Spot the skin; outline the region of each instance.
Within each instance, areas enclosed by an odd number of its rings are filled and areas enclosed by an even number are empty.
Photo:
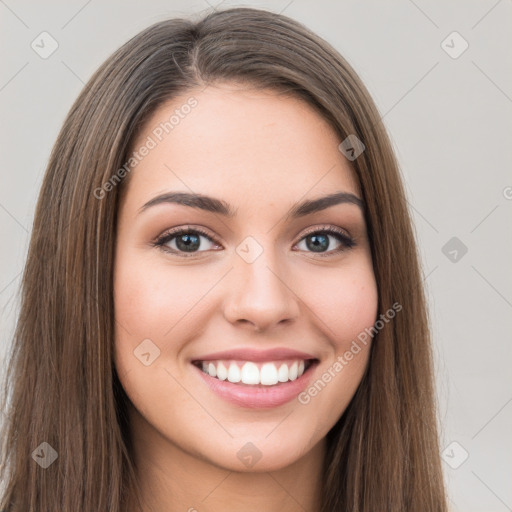
[[[190,363],[192,357],[243,346],[258,349],[287,347],[311,353],[320,360],[311,382],[315,382],[377,317],[377,290],[363,212],[357,205],[345,203],[290,221],[285,214],[295,203],[342,191],[362,196],[349,162],[337,148],[341,141],[327,122],[304,101],[281,94],[226,83],[190,91],[159,108],[143,129],[133,147],[140,148],[155,127],[193,96],[199,103],[132,171],[119,210],[114,279],[114,292],[116,320],[115,363],[122,384],[130,400],[129,415],[133,439],[133,453],[147,511],[277,511],[319,511],[326,433],[335,425],[355,393],[367,365],[370,342],[306,405],[294,399],[282,406],[264,409],[249,409],[229,403],[210,391]],[[159,204],[138,212],[154,196],[171,191],[203,193],[226,201],[237,213],[233,219],[178,204]],[[201,247],[195,253],[171,254],[151,243],[168,229],[190,225],[207,230],[213,241],[201,236]],[[330,234],[326,257],[306,246],[305,230],[334,226],[342,229],[357,242],[349,249]],[[247,263],[235,250],[248,235],[255,239],[264,251],[253,263]],[[147,338],[161,351],[149,366],[143,365],[133,352]],[[244,466],[236,453],[250,441],[262,455],[253,467]],[[176,239],[166,245],[177,250]]]

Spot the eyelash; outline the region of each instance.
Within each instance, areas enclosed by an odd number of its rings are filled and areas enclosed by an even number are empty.
[[[215,244],[220,245],[212,238],[208,232],[200,228],[194,227],[187,227],[168,231],[159,236],[151,245],[165,252],[187,258],[193,257],[199,253],[207,251],[200,251],[192,252],[188,254],[183,251],[178,251],[169,248],[165,245],[173,239],[184,234],[198,234],[204,236],[211,242]],[[322,257],[328,257],[346,250],[353,248],[356,244],[355,240],[349,236],[339,228],[332,226],[320,226],[322,227],[312,229],[304,234],[296,245],[309,236],[316,234],[325,234],[333,236],[342,244],[340,248],[323,253],[315,253],[312,251],[307,251]]]

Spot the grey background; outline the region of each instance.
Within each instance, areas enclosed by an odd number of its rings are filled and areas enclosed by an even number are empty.
[[[510,372],[512,349],[511,337],[512,277],[509,268],[512,257],[510,218],[512,207],[512,139],[511,0],[453,1],[400,0],[390,1],[319,1],[291,0],[233,2],[216,0],[178,1],[89,0],[51,1],[0,0],[0,107],[1,111],[0,224],[0,364],[12,334],[18,302],[17,294],[28,243],[36,200],[49,153],[68,109],[93,71],[121,44],[151,23],[167,18],[236,5],[249,5],[281,12],[304,23],[335,46],[356,69],[373,96],[388,128],[402,168],[422,256],[434,337],[444,468],[453,511],[500,512],[512,509],[512,390]],[[46,30],[60,45],[53,54],[44,60],[30,46]],[[464,41],[449,35],[456,30],[470,46],[455,59]]]

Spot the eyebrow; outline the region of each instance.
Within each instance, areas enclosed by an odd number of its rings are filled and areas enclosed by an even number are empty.
[[[236,211],[229,204],[222,200],[202,194],[181,192],[169,192],[157,196],[147,202],[139,209],[139,214],[151,207],[166,203],[177,204],[219,214],[232,219],[236,215]],[[353,204],[357,206],[364,212],[364,202],[354,194],[346,192],[338,192],[329,195],[314,199],[309,199],[295,205],[289,210],[286,216],[289,218],[297,218],[321,211],[338,204]]]

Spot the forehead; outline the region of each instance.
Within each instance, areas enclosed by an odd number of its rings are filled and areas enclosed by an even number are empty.
[[[264,204],[289,203],[305,197],[338,191],[348,192],[359,195],[358,183],[350,164],[338,149],[340,139],[327,121],[311,106],[302,100],[267,90],[256,90],[226,84],[188,91],[161,106],[148,121],[132,147],[133,152],[145,146],[151,147],[132,169],[127,194],[127,202],[138,208],[153,195],[173,190],[201,193],[223,198],[238,207],[255,203],[261,208]]]

